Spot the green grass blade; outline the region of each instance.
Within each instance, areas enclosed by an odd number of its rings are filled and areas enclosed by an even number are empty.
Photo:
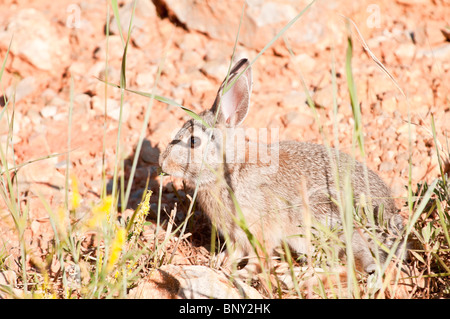
[[[68,127],[67,148],[68,149],[72,148],[71,147],[71,135],[72,123],[72,119],[74,100],[74,81],[73,76],[71,73],[70,82],[70,97],[69,108]],[[68,202],[69,184],[70,162],[70,152],[67,152],[66,159],[66,165],[65,186],[65,207],[67,211],[68,209]]]
[[[117,28],[118,26],[119,33],[122,43],[123,46],[125,46],[125,41],[123,35],[122,29],[120,21],[120,17],[119,12],[117,0],[111,0],[111,4],[113,11],[114,16],[116,20]]]
[[[364,139],[362,131],[362,125],[361,112],[357,94],[356,84],[354,80],[352,69],[352,65],[353,45],[350,32],[347,39],[346,63],[345,67],[347,80],[347,84],[350,97],[351,104],[353,116],[355,120],[355,132],[358,143],[362,157],[365,158],[364,143]]]
[[[134,14],[135,14],[136,0],[133,3],[133,10],[131,15],[130,22],[127,35],[127,38],[123,53],[121,66],[120,81],[120,87],[124,89],[125,87],[126,89],[126,59],[129,43],[130,38],[131,36],[131,32]],[[119,23],[119,29],[121,28]],[[119,15],[116,16],[119,17]],[[122,39],[123,41],[123,36]]]
[[[358,36],[358,39],[365,50],[381,70],[392,80],[394,84],[403,96],[406,98],[406,95],[394,77],[381,62],[370,49],[364,39],[357,26],[353,20],[345,16],[341,15],[343,17],[349,22],[352,24],[356,31]]]
[[[450,246],[450,235],[449,230],[447,226],[448,221],[449,222],[445,217],[446,217],[444,214],[444,210],[440,201],[438,200],[436,201],[437,207],[437,211],[439,215],[439,222],[442,228],[442,232],[443,232],[449,246]]]
[[[12,42],[13,38],[13,36],[12,36],[6,53],[5,57],[3,61],[2,66],[0,70],[0,82],[1,82],[4,70],[6,66],[6,62],[8,58]]]
[[[434,193],[434,191],[438,182],[438,179],[435,179],[429,186],[427,190],[421,200],[420,203],[413,214],[408,223],[408,226],[406,231],[406,235],[410,234],[414,226],[422,213],[425,209],[431,197]]]
[[[309,10],[312,5],[317,1],[313,0],[301,11],[282,28],[275,37],[270,40],[264,47],[255,57],[243,71],[237,76],[226,86],[225,86],[223,90],[223,94],[224,94],[229,91],[234,84],[240,77],[243,74],[259,59],[259,57],[267,51],[288,29],[292,27],[292,26],[305,12]]]
[[[106,147],[107,125],[107,100],[105,97],[104,102],[104,112],[103,131],[102,154],[102,184],[101,199],[105,198],[107,193],[106,170]],[[109,17],[110,15],[109,11],[110,9],[107,4],[106,20],[106,40],[105,61],[105,65],[104,69],[108,71],[109,59],[109,47],[110,25],[109,21],[110,21]],[[108,81],[109,72],[105,72],[104,97],[108,96],[108,85],[106,84]]]
[[[56,153],[44,156],[31,160],[21,163],[13,167],[9,167],[5,165],[2,165],[6,168],[2,171],[0,171],[0,175],[2,175],[6,173],[7,172],[13,172],[13,171],[17,174],[20,168],[24,167],[26,165],[39,161],[51,158],[60,156],[69,153],[67,152],[63,152],[61,153]]]
[[[6,62],[9,55],[10,49],[12,42],[13,38],[12,36],[6,53],[6,54],[5,58],[4,58],[2,66],[0,70],[0,82],[1,84],[2,77],[6,66]],[[8,102],[9,102],[9,98],[6,97],[6,94],[3,94],[4,104],[3,110],[0,113],[0,120],[1,120],[7,108]]]
[[[131,35],[132,24],[135,11],[136,2],[135,0],[129,26],[128,31],[127,39],[125,45],[122,57],[121,71],[120,78],[120,107],[118,125],[118,130],[116,144],[116,158],[115,162],[113,178],[112,197],[115,199],[117,195],[117,185],[119,164],[121,145],[120,138],[121,140],[122,126],[122,120],[124,97],[124,91],[126,87],[126,60],[127,52]],[[122,210],[126,209],[123,201],[122,203]],[[124,199],[124,194],[122,191],[122,199]],[[123,178],[121,183],[123,189]],[[110,214],[115,214],[112,210]],[[116,205],[118,202],[116,200]],[[119,16],[117,13],[117,17]]]
[[[431,115],[431,123],[432,133],[436,151],[437,154],[436,154],[440,171],[442,180],[444,185],[444,187],[443,188],[447,196],[448,197],[449,197],[447,183],[447,179],[446,175],[444,171],[444,163],[443,165],[438,145],[439,145],[437,138],[436,130],[435,126],[434,115]]]
[[[186,107],[169,98],[159,95],[140,91],[126,88],[124,88],[125,91],[140,95],[148,98],[152,98],[163,103],[181,108],[184,111],[190,116],[196,120],[201,121],[203,125],[204,125],[208,128],[212,127],[207,123],[197,114],[193,111]],[[121,88],[121,86],[113,83],[108,82],[104,80],[97,78],[98,80],[103,82],[109,85],[117,88]]]
[[[157,75],[153,86],[152,93],[150,96],[150,100],[146,107],[144,121],[142,125],[138,143],[136,149],[134,157],[130,174],[128,179],[128,183],[125,195],[125,200],[124,198],[125,206],[128,202],[129,196],[130,196],[131,188],[135,173],[139,156],[140,156],[142,145],[148,125],[150,118],[151,112],[153,108],[154,98],[157,85],[158,85],[165,61],[170,45],[171,41],[169,41],[166,46],[164,50],[163,58],[160,62],[158,66]]]

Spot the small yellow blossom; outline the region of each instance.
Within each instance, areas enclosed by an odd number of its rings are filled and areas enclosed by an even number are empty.
[[[118,227],[115,238],[113,240],[111,244],[110,253],[110,258],[109,258],[106,270],[109,272],[113,269],[115,265],[118,261],[122,252],[126,237],[126,230],[122,227]]]
[[[102,226],[105,221],[110,222],[110,219],[111,209],[113,205],[113,200],[111,196],[105,196],[99,204],[95,205],[92,209],[92,214],[91,218],[87,221],[87,227],[91,229],[97,228]]]
[[[32,294],[33,298],[40,299],[57,299],[57,297],[56,292],[52,289],[48,274],[42,262],[34,258],[32,258],[35,263],[35,264],[40,270],[43,276],[43,280],[36,283],[36,284],[32,292]]]
[[[59,207],[56,214],[54,215],[55,223],[56,228],[59,236],[61,237],[60,239],[67,237],[68,218],[66,210],[62,207]]]
[[[152,194],[152,191],[147,191],[146,195],[144,199],[141,203],[138,209],[134,214],[134,218],[133,223],[131,226],[133,230],[131,235],[130,242],[134,242],[139,235],[142,231],[143,229],[143,225],[149,212],[150,208],[150,198]]]
[[[78,183],[77,179],[75,175],[72,175],[71,179],[72,193],[72,198],[71,202],[72,206],[72,210],[75,210],[80,206],[81,198],[78,188]]]

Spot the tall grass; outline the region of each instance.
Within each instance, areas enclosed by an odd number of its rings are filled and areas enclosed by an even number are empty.
[[[22,261],[26,261],[26,245],[23,239],[28,212],[27,208],[21,210],[20,201],[20,195],[18,190],[18,186],[14,187],[13,182],[14,177],[17,173],[18,168],[15,164],[15,160],[13,144],[13,131],[15,100],[15,93],[10,97],[7,98],[2,86],[2,91],[4,98],[4,108],[0,114],[0,121],[4,115],[7,121],[8,129],[8,134],[5,145],[0,144],[0,155],[1,165],[0,169],[1,177],[0,182],[1,186],[0,190],[0,194],[9,211],[14,222],[14,224],[20,244],[20,254]],[[0,83],[2,83],[2,78],[11,46],[12,38],[5,57],[0,72]],[[28,284],[26,278],[26,273],[27,271],[25,262],[22,262],[21,266],[22,276],[25,277],[23,284],[26,289]],[[11,168],[8,159],[8,154],[14,160]],[[10,102],[12,105],[12,116],[10,119],[9,108]]]
[[[202,120],[196,113],[168,98],[155,93],[171,40],[168,41],[159,64],[156,79],[151,93],[137,91],[126,87],[126,61],[132,26],[135,3],[126,38],[122,32],[117,1],[111,0],[111,7],[117,23],[123,46],[122,63],[119,84],[114,84],[105,71],[105,96],[110,87],[120,89],[120,111],[116,143],[112,195],[106,193],[106,145],[102,149],[102,190],[100,200],[92,204],[87,216],[79,219],[80,199],[76,176],[70,174],[70,157],[73,102],[76,86],[71,76],[68,127],[67,153],[54,154],[16,164],[13,143],[12,144],[15,106],[14,96],[5,98],[5,106],[0,112],[0,119],[7,117],[9,132],[5,145],[0,144],[0,194],[14,223],[14,227],[20,244],[20,272],[18,285],[0,285],[0,292],[15,298],[104,298],[127,297],[128,291],[147,271],[172,262],[186,231],[189,219],[193,216],[198,184],[189,203],[185,220],[176,226],[173,221],[177,209],[172,210],[164,238],[160,239],[162,210],[161,205],[163,178],[162,174],[158,200],[157,218],[153,245],[148,245],[140,238],[153,194],[146,189],[140,204],[129,219],[119,219],[116,213],[120,202],[122,212],[126,209],[142,145],[155,100],[176,106],[194,118]],[[395,259],[394,250],[388,252],[388,259],[384,264],[379,261],[376,273],[370,276],[358,272],[354,264],[351,239],[356,227],[371,234],[356,210],[348,177],[335,174],[335,178],[345,180],[345,186],[335,200],[341,212],[342,227],[331,228],[315,220],[306,210],[307,222],[302,226],[307,236],[309,254],[295,257],[285,242],[280,253],[281,266],[275,269],[267,268],[263,261],[268,258],[264,245],[252,234],[231,188],[230,194],[234,200],[237,213],[235,221],[245,232],[254,250],[265,254],[260,261],[263,275],[256,280],[264,294],[271,298],[368,298],[395,297],[402,284],[412,281],[417,287],[409,291],[409,297],[428,298],[450,293],[450,217],[449,210],[450,192],[446,164],[440,157],[446,151],[439,144],[433,117],[430,123],[432,135],[435,142],[441,176],[429,184],[422,182],[413,190],[411,172],[412,162],[410,158],[407,204],[410,213],[403,238],[395,243],[394,248],[407,245],[406,238],[413,238],[419,244],[412,250],[413,260],[410,264],[416,271],[404,272],[405,262]],[[22,195],[16,179],[22,166],[62,154],[66,154],[65,200],[62,206],[53,208],[41,194],[37,194],[48,213],[54,237],[49,258],[43,261],[33,260],[34,267],[29,266],[24,232],[28,225],[28,207],[21,205]],[[127,185],[125,185],[121,142],[122,110],[126,92],[149,97]],[[353,43],[349,32],[345,60],[347,85],[355,123],[353,145],[365,159],[364,140],[364,119],[361,114],[352,67]],[[313,0],[283,28],[251,61],[252,66],[278,40],[283,38],[291,56],[296,56],[283,34],[314,4]],[[310,108],[332,159],[331,141],[323,128],[318,111],[307,89],[307,83],[297,66]],[[333,106],[335,147],[340,144],[337,134],[338,116],[336,65],[341,59],[333,59],[330,70],[333,87]],[[211,253],[222,246],[214,230],[211,236]],[[239,25],[227,75],[228,79],[240,32]],[[385,67],[374,57],[375,63],[397,84]],[[109,5],[107,5],[106,42],[109,37]],[[0,84],[9,53],[8,48],[0,73]],[[50,272],[51,263],[59,263],[59,273]],[[339,257],[337,248],[346,250],[346,257],[344,261]],[[7,269],[0,253],[0,272]],[[105,98],[105,136],[108,106]],[[105,70],[108,70],[108,48],[105,57]],[[230,280],[238,276],[236,264]],[[223,93],[233,85],[229,82]],[[243,20],[244,7],[241,15],[240,24]],[[168,242],[173,242],[169,251]],[[12,165],[7,159],[13,158]],[[230,234],[223,234],[226,239]]]
[[[106,195],[105,145],[103,145],[102,170],[103,182],[100,201],[92,204],[90,212],[80,220],[80,195],[78,191],[76,176],[70,173],[70,159],[73,101],[76,88],[72,76],[70,80],[70,97],[69,106],[67,152],[60,154],[53,154],[16,165],[12,141],[15,105],[14,96],[8,97],[4,93],[5,105],[0,114],[0,118],[6,116],[9,129],[6,145],[0,145],[1,164],[0,169],[0,194],[14,222],[14,226],[21,249],[20,263],[22,270],[18,277],[18,283],[14,289],[6,285],[0,285],[0,291],[17,298],[25,297],[40,298],[93,298],[126,297],[127,291],[144,265],[138,260],[143,256],[152,256],[152,252],[137,239],[142,231],[145,218],[149,211],[151,192],[144,192],[142,202],[132,216],[131,220],[118,220],[116,213],[120,197],[123,211],[126,208],[131,186],[130,181],[126,193],[122,177],[120,192],[117,188],[118,176],[123,167],[121,156],[121,134],[123,102],[126,85],[126,54],[130,38],[132,19],[131,19],[123,54],[120,82],[121,96],[112,195]],[[63,205],[55,208],[50,206],[45,197],[38,193],[34,194],[40,198],[48,214],[54,237],[50,249],[50,255],[43,261],[28,256],[24,232],[28,225],[28,207],[22,205],[17,180],[20,168],[31,163],[60,155],[66,155],[65,193]],[[117,1],[111,1],[112,10],[116,15],[120,30]],[[0,84],[9,53],[8,49],[0,74]],[[50,272],[51,264],[56,262],[59,268],[57,273]],[[84,247],[89,240],[98,242],[91,247]],[[108,50],[106,50],[105,70],[108,70]],[[135,155],[132,176],[135,171],[136,159],[139,155],[139,150]],[[105,98],[105,128],[107,119],[107,106]],[[109,37],[109,22],[107,22],[106,42]],[[109,21],[109,5],[108,5],[106,21]],[[149,123],[147,114],[143,128]],[[109,75],[105,72],[105,82],[107,83]],[[141,132],[139,149],[143,139]],[[105,97],[108,87],[105,83]],[[10,157],[14,161],[11,166]],[[151,104],[147,109],[151,111]]]
[[[346,269],[348,290],[344,293],[340,288],[336,293],[335,287],[329,287],[329,291],[333,297],[376,297],[395,296],[408,297],[413,296],[416,291],[410,292],[406,296],[404,291],[400,293],[401,287],[411,283],[410,279],[415,283],[420,283],[423,278],[440,277],[448,277],[448,235],[449,189],[446,182],[448,173],[444,169],[445,163],[441,160],[433,117],[431,123],[432,133],[435,143],[441,176],[425,187],[419,187],[420,195],[412,196],[412,179],[411,174],[412,160],[410,155],[409,164],[408,195],[405,199],[405,203],[410,209],[409,218],[402,237],[395,242],[391,250],[381,246],[388,254],[385,264],[380,264],[379,257],[375,256],[379,266],[377,272],[369,276],[357,272],[352,264],[351,251],[351,233],[357,228],[370,232],[361,221],[357,212],[346,209],[341,216],[345,238],[345,244],[347,248]],[[433,244],[434,253],[429,253],[435,260],[428,259],[428,264],[440,265],[444,269],[444,273],[429,275],[418,275],[417,268],[409,267],[409,276],[405,266],[403,259],[395,259],[395,252],[398,247],[406,247],[409,239],[414,239],[419,247],[429,247],[433,240],[439,240]],[[363,125],[354,77],[351,65],[353,43],[349,32],[346,56],[346,68],[347,84],[354,122],[354,137],[361,155],[365,161]],[[315,117],[326,146],[329,147],[329,140],[324,132],[315,106],[306,88],[305,82],[300,72],[299,72],[306,94],[308,104]],[[343,198],[337,200],[340,208],[344,202],[348,204],[343,207],[350,207],[358,203],[353,203],[351,188],[348,184],[345,189]],[[370,52],[373,60],[387,75],[397,87],[401,90],[394,78],[375,56]],[[328,251],[327,260],[334,260],[329,248],[324,246],[323,238],[314,242],[320,250]],[[417,223],[423,218],[434,213],[440,222],[435,221],[431,224]],[[335,91],[333,91],[333,101],[334,127],[337,128],[337,104]],[[428,234],[438,233],[442,236],[426,237],[419,236],[417,229]],[[355,28],[365,50],[370,51],[354,23],[350,20]],[[333,88],[337,85],[333,59],[332,68],[332,78]],[[417,259],[419,250],[412,248],[411,252]],[[292,56],[294,55],[288,41],[284,40]],[[322,228],[318,234],[333,231]],[[409,135],[410,154],[412,155],[411,144],[411,135]],[[408,113],[408,121],[411,126],[410,112]],[[317,288],[324,288],[323,281]],[[324,269],[329,269],[328,265],[322,264]],[[392,263],[396,271],[390,271]],[[435,202],[435,206],[430,206],[430,201]],[[330,276],[321,276],[329,281]],[[448,288],[448,278],[444,278],[446,282]],[[446,243],[441,239],[446,238]],[[366,182],[368,181],[366,170]],[[337,135],[334,140],[338,141]],[[427,207],[432,209],[427,211]],[[431,267],[427,270],[431,272]],[[365,287],[361,284],[365,282]],[[420,258],[424,263],[424,259]]]

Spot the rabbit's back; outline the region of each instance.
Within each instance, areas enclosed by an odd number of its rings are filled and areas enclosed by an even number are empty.
[[[390,189],[378,175],[366,166],[346,153],[337,150],[313,143],[288,141],[279,143],[279,170],[274,177],[277,184],[287,184],[288,188],[298,188],[299,181],[304,180],[306,193],[310,195],[316,192],[322,192],[330,196],[337,201],[338,191],[345,196],[345,192],[352,191],[355,203],[359,201],[362,195],[375,207],[382,205],[387,214],[393,214],[395,211],[395,206]],[[350,177],[351,184],[346,186],[346,179]]]
[[[225,207],[231,212],[235,212],[232,196],[235,196],[237,203],[245,215],[245,208],[265,212],[264,218],[282,218],[287,222],[296,220],[301,223],[302,211],[307,204],[319,220],[339,221],[339,212],[335,202],[342,196],[351,191],[356,205],[363,195],[369,205],[376,209],[383,205],[384,214],[389,218],[395,213],[395,205],[389,188],[377,174],[347,154],[318,144],[290,141],[271,144],[271,149],[278,151],[278,159],[275,167],[273,163],[247,163],[225,164],[222,179],[201,188],[200,200],[206,211],[221,213]],[[350,176],[350,185],[346,186],[344,181]]]

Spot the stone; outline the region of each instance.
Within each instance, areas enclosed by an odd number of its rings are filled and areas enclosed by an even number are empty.
[[[204,2],[193,0],[178,1],[174,0],[164,0],[160,2],[165,6],[170,17],[185,26],[188,30],[192,30],[207,34],[214,39],[231,43],[235,42],[240,19],[240,12],[242,12],[242,3],[238,1]],[[254,1],[247,1],[242,23],[242,29],[239,35],[239,41],[247,47],[261,50],[279,31],[307,5],[307,1],[296,2],[279,0],[269,1]],[[310,8],[309,12],[303,16],[303,23],[298,23],[292,26],[287,35],[291,44],[306,43],[316,43],[323,34],[323,26],[317,19],[324,16],[319,14],[321,11]],[[230,26],[237,26],[231,29]]]
[[[20,184],[25,183],[53,183],[56,187],[60,187],[64,186],[64,178],[57,181],[58,176],[65,177],[56,171],[55,166],[57,162],[57,158],[55,156],[50,158],[46,159],[27,164],[22,167],[18,176]],[[34,145],[34,147],[42,147],[42,145]]]
[[[322,107],[327,109],[331,109],[333,106],[333,88],[332,83],[321,88],[314,92],[314,94],[312,97],[314,103],[317,108]]]
[[[442,61],[448,61],[450,58],[450,44],[447,43],[438,47],[430,49],[426,49],[418,50],[417,55],[420,58],[424,57],[441,60]]]
[[[167,10],[169,15],[184,25],[190,30],[194,30],[200,32],[205,33],[216,39],[221,39],[229,42],[235,36],[236,30],[224,26],[234,25],[238,26],[239,16],[236,12],[240,12],[241,5],[242,4],[234,1],[220,2],[200,2],[189,0],[184,1],[168,0],[162,0]]]
[[[192,51],[188,51],[182,52],[181,57],[180,64],[180,68],[179,72],[182,73],[188,73],[194,72],[199,69],[197,67],[203,63],[203,57],[198,52],[191,50]]]
[[[120,114],[120,101],[112,98],[107,98],[107,116],[117,121],[119,120]],[[99,114],[104,114],[104,101],[97,96],[91,97],[91,102],[94,110]],[[124,102],[122,106],[123,110],[122,111],[122,122],[126,122],[128,120],[130,113],[130,109],[131,107],[129,102]]]
[[[213,84],[209,79],[203,78],[204,79],[199,79],[193,80],[190,86],[190,90],[193,96],[199,98],[201,98],[204,92],[208,91],[212,91],[213,92],[217,91],[217,86]]]
[[[17,275],[15,271],[11,270],[3,270],[5,271],[0,271],[0,286],[6,286],[4,290],[0,290],[0,299],[17,298],[17,297],[22,298],[24,294],[22,289],[14,288],[17,284]]]
[[[182,37],[180,38],[175,40],[177,45],[183,52],[184,53],[188,52],[192,52],[194,51],[201,55],[204,55],[205,51],[205,44],[206,46],[209,44],[205,43],[203,38],[200,34],[194,33],[187,33]]]
[[[15,101],[16,103],[32,93],[36,90],[36,80],[32,75],[21,80],[17,85],[13,85],[7,88],[6,91],[6,95],[10,100],[12,97],[14,93]]]
[[[215,79],[219,82],[223,80],[225,78],[228,71],[228,67],[227,63],[223,63],[223,61],[217,60],[212,60],[214,61],[209,61],[205,63],[202,67],[202,70],[206,75]]]
[[[307,107],[306,104],[307,99],[306,94],[304,91],[292,91],[289,93],[285,92],[287,93],[282,97],[281,103],[281,107],[286,108],[302,108],[302,109]]]
[[[80,112],[81,113],[85,114],[88,110],[90,107],[90,103],[91,97],[87,94],[83,93],[79,93],[74,96],[74,101],[73,112],[76,113]]]
[[[11,52],[16,55],[28,61],[37,68],[48,71],[53,69],[64,70],[64,65],[69,64],[70,52],[70,45],[67,37],[63,37],[59,36],[55,27],[50,21],[44,13],[32,8],[27,8],[20,11],[12,17],[5,31],[0,31],[0,47],[7,48],[11,40]]]
[[[156,10],[155,6],[152,1],[148,0],[137,0],[133,19],[133,23],[132,27],[135,28],[142,29],[145,25],[145,20],[156,16]],[[119,9],[120,25],[124,34],[128,32],[130,22],[133,11],[134,3],[130,2]],[[118,25],[115,16],[113,16],[110,21],[110,33],[119,35]]]
[[[302,73],[306,73],[314,71],[316,67],[316,60],[309,55],[305,53],[300,53],[293,58],[294,62],[294,67],[299,65],[299,67],[302,72]]]
[[[151,39],[148,35],[150,26],[149,21],[150,21],[157,16],[155,6],[151,0],[137,0],[133,19],[132,32],[131,36],[134,40],[134,43],[139,47],[145,46]],[[130,2],[119,9],[120,24],[124,38],[128,31],[133,10],[134,2]],[[114,15],[110,21],[110,33],[117,35],[119,34],[118,25]]]
[[[144,91],[148,91],[152,90],[157,72],[156,67],[155,70],[140,72],[136,75],[135,82],[139,89],[139,90]]]
[[[47,106],[46,106],[40,110],[40,113],[43,118],[49,118],[54,117],[57,113],[57,106],[51,105]]]
[[[130,290],[128,297],[132,299],[179,299],[178,294],[180,288],[180,284],[178,280],[165,271],[159,270],[153,270],[145,279],[138,283],[136,287]]]
[[[403,5],[407,6],[411,6],[423,4],[428,4],[428,0],[396,0],[397,3]]]
[[[401,59],[408,58],[412,58],[415,54],[416,50],[416,46],[412,43],[402,43],[395,49],[394,54]]]
[[[393,161],[385,161],[387,162],[382,162],[379,166],[378,172],[391,172],[395,169],[396,165],[397,164]]]
[[[292,126],[307,127],[313,124],[315,120],[314,117],[308,114],[301,113],[294,110],[292,110],[287,113],[281,117],[281,119],[283,123],[286,127]]]
[[[17,276],[15,272],[11,270],[0,271],[0,285],[11,285],[11,286],[15,285],[17,280]]]
[[[152,271],[149,275],[134,288],[130,291],[129,298],[153,298],[176,299],[236,299],[241,298],[260,299],[263,297],[255,289],[236,279],[234,284],[221,272],[205,266],[191,265],[164,265],[160,269]]]
[[[419,162],[421,163],[413,164],[412,170],[412,174],[411,178],[413,182],[414,183],[418,182],[423,181],[427,174],[428,169],[428,165],[424,162]]]
[[[262,3],[262,6],[260,7],[254,2],[252,3],[255,4],[248,9],[247,12],[252,18],[258,27],[262,27],[267,25],[279,23],[284,21],[288,21],[294,18],[296,14],[295,8],[288,4],[269,2]]]
[[[440,29],[442,34],[444,37],[446,41],[450,41],[450,27],[446,26],[448,27],[442,28]]]

